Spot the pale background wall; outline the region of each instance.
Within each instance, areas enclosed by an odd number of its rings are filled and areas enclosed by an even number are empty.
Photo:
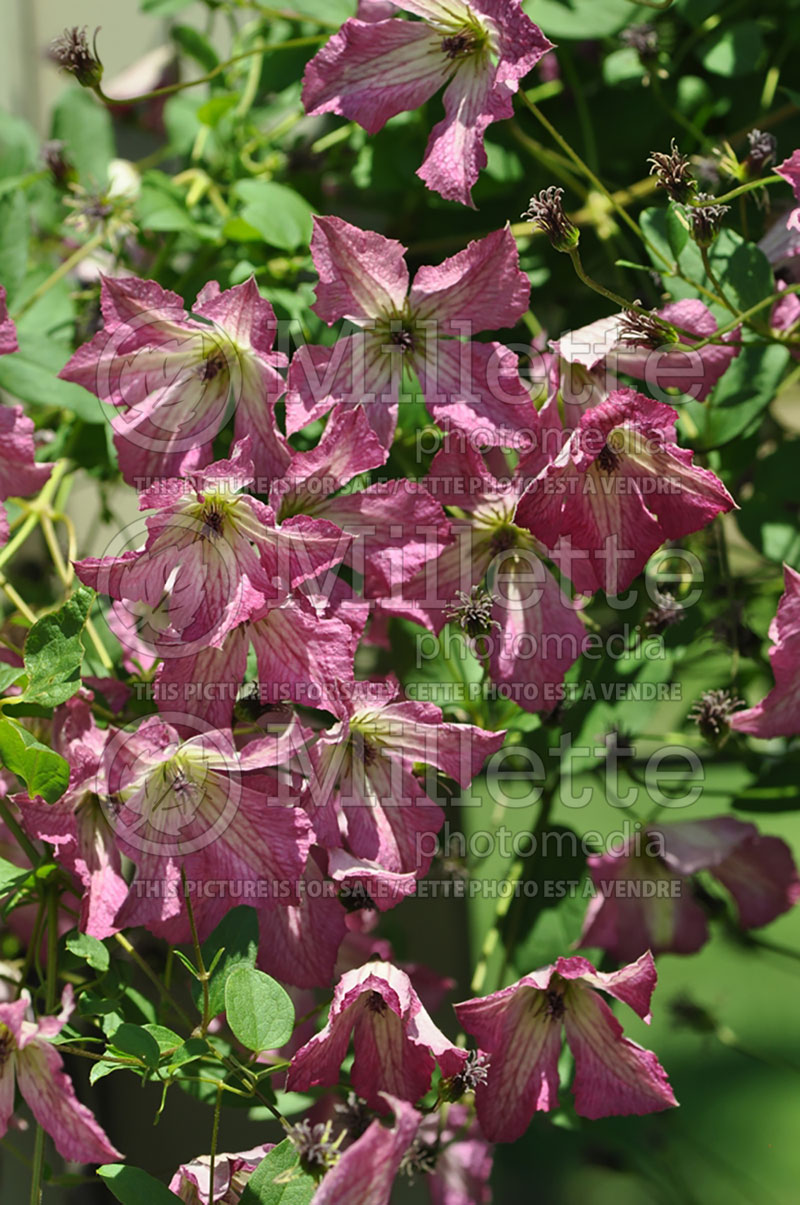
[[[88,26],[90,33],[100,25],[98,45],[106,71],[106,79],[111,79],[138,58],[164,41],[166,23],[139,11],[138,0],[0,0],[0,106],[26,118],[42,133],[47,132],[49,112],[55,99],[66,84],[64,78],[46,56],[47,46],[67,26]],[[208,9],[199,4],[181,11],[180,20],[189,24],[203,24]]]

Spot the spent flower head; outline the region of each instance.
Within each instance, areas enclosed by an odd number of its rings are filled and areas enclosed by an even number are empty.
[[[628,310],[621,315],[619,325],[619,341],[628,345],[658,349],[669,343],[679,342],[677,333],[672,326],[663,319],[654,311],[647,313],[636,310]]]
[[[747,178],[753,179],[760,176],[767,167],[774,163],[777,155],[777,140],[773,134],[755,128],[748,133],[749,152],[743,164]]]
[[[458,591],[454,603],[446,613],[446,617],[457,624],[466,635],[473,639],[488,635],[493,628],[500,628],[500,624],[492,618],[492,609],[496,600],[494,596],[479,584],[473,586],[468,593],[464,591]]]
[[[688,157],[680,152],[675,139],[673,137],[669,153],[661,152],[653,152],[647,162],[651,164],[650,174],[656,176],[658,186],[664,188],[671,200],[680,203],[686,203],[696,192],[696,184]]]
[[[631,48],[636,51],[643,66],[648,66],[657,60],[659,51],[659,35],[655,27],[649,23],[642,23],[624,29],[620,35],[620,40],[624,46]]]
[[[717,689],[704,692],[699,700],[694,703],[688,715],[697,725],[702,735],[711,743],[721,743],[727,738],[730,718],[735,711],[744,706],[744,702],[727,689]]]
[[[697,245],[703,248],[708,248],[715,240],[721,228],[724,219],[730,207],[726,205],[713,204],[713,196],[703,193],[697,193],[697,200],[710,202],[691,209],[692,234]]]
[[[87,27],[75,27],[64,29],[62,34],[52,42],[50,49],[50,58],[64,71],[74,76],[81,86],[94,89],[99,86],[103,73],[103,67],[97,54],[96,40],[99,27],[95,31],[91,49],[87,35]]]
[[[545,233],[556,250],[569,252],[578,245],[580,234],[579,230],[566,214],[563,205],[564,188],[556,186],[550,186],[531,198],[529,208],[521,216],[531,221],[534,227]]]

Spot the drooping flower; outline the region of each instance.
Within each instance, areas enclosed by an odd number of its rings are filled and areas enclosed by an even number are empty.
[[[516,243],[508,228],[492,233],[436,266],[420,267],[410,287],[403,245],[334,217],[317,217],[310,248],[319,277],[313,309],[329,326],[344,317],[362,329],[330,346],[304,346],[297,351],[290,368],[287,397],[287,431],[290,435],[337,404],[367,404],[367,416],[385,448],[391,445],[397,418],[397,399],[404,365],[416,372],[422,393],[436,421],[476,433],[485,445],[511,441],[529,416],[530,398],[519,376],[517,355],[499,343],[478,343],[471,338],[480,331],[514,325],[527,307],[531,287],[525,274],[520,271]]]
[[[562,1044],[562,1023],[575,1061],[575,1078],[572,1086],[577,1114],[590,1118],[659,1112],[677,1104],[665,1072],[654,1054],[624,1037],[621,1025],[599,994],[600,990],[630,1006],[647,1023],[650,1019],[649,1004],[657,981],[652,955],[648,952],[634,963],[610,973],[599,972],[583,957],[559,958],[555,963],[525,976],[516,983],[484,998],[476,998],[454,1006],[459,1021],[489,1056],[489,1071],[486,1082],[475,1087],[478,1120],[489,1141],[513,1142],[523,1134],[536,1111],[549,1111],[558,1105],[558,1065]]]
[[[776,837],[762,836],[754,825],[728,816],[704,820],[650,826],[626,845],[609,853],[589,857],[588,862],[596,893],[588,908],[579,944],[604,949],[621,962],[634,959],[648,949],[658,952],[693,953],[708,940],[707,914],[694,895],[692,876],[706,870],[728,890],[735,901],[739,924],[744,928],[761,927],[788,910],[800,897],[800,880],[788,846]]]
[[[623,373],[643,381],[663,402],[665,390],[676,388],[698,401],[703,401],[740,353],[739,331],[726,332],[721,343],[711,343],[696,351],[694,344],[716,335],[717,323],[709,309],[699,300],[687,299],[669,304],[648,316],[632,311],[607,317],[563,335],[553,346],[562,362],[562,373],[571,395],[583,396],[584,405],[594,397],[602,401],[617,385],[616,374]],[[581,370],[589,378],[580,390]],[[596,384],[595,391],[588,388],[589,381]]]
[[[302,98],[308,114],[337,113],[355,121],[373,135],[397,113],[419,107],[444,86],[445,118],[433,128],[418,176],[432,189],[448,199],[472,206],[471,190],[487,160],[482,140],[489,123],[513,116],[513,97],[521,80],[553,46],[523,11],[517,0],[402,0],[401,8],[423,19],[411,22],[396,18],[378,21],[348,20],[306,67]]]
[[[37,493],[44,485],[50,476],[53,466],[49,463],[36,463],[34,459],[35,447],[33,438],[34,424],[23,412],[22,407],[0,404],[0,502],[12,497],[21,497]],[[0,505],[0,543],[5,543],[8,538],[8,521],[5,508]]]
[[[104,328],[77,350],[59,376],[74,381],[118,409],[111,420],[121,471],[127,482],[140,487],[154,477],[176,477],[210,463],[213,441],[234,408],[234,439],[249,435],[256,476],[270,478],[281,474],[290,460],[288,445],[275,423],[274,405],[284,391],[284,381],[277,369],[288,362],[284,354],[272,350],[278,325],[271,305],[259,295],[254,279],[222,292],[215,281],[204,286],[188,316],[182,299],[151,280],[103,277],[101,299]]]
[[[414,771],[416,764],[439,770],[466,788],[482,767],[486,758],[502,746],[505,734],[485,731],[470,725],[442,722],[442,711],[432,704],[397,698],[397,683],[389,679],[379,682],[356,682],[350,690],[343,690],[340,712],[346,716],[321,734],[305,769],[309,784],[303,799],[320,844],[329,849],[341,848],[390,872],[425,874],[431,862],[431,840],[443,823],[444,813],[426,791]]]
[[[165,480],[140,493],[140,508],[158,510],[145,521],[148,533],[144,547],[115,557],[87,558],[74,565],[82,582],[115,599],[147,606],[151,647],[161,656],[192,656],[202,649],[220,648],[227,634],[285,592],[342,560],[351,539],[327,522],[298,517],[277,528],[271,508],[241,492],[254,480],[248,437],[235,444],[230,460],[218,462],[183,479]]]
[[[381,1093],[387,1092],[413,1103],[428,1091],[436,1063],[446,1077],[457,1074],[466,1057],[466,1052],[457,1047],[436,1027],[420,1001],[407,974],[388,963],[369,962],[365,966],[343,974],[335,989],[328,1020],[324,1028],[293,1056],[287,1078],[287,1091],[303,1091],[315,1086],[338,1083],[352,1033],[355,1055],[350,1077],[354,1091],[377,1111],[386,1113],[386,1105]]]
[[[99,797],[105,795],[102,766],[103,752],[110,733],[96,726],[91,709],[92,694],[82,691],[54,711],[52,745],[70,764],[70,777],[66,792],[54,803],[50,804],[40,797],[30,800],[25,793],[15,797],[23,824],[30,836],[52,843],[57,857],[78,880],[83,888],[79,929],[100,940],[115,932],[114,917],[126,898],[128,887],[122,873],[121,859],[115,836]]]
[[[738,712],[731,717],[730,726],[735,730],[766,739],[779,736],[791,736],[800,732],[800,573],[786,565],[784,569],[785,590],[769,632],[773,645],[770,651],[770,660],[776,685],[759,704],[747,710]]]
[[[546,550],[516,519],[517,507],[532,467],[542,463],[535,454],[522,460],[513,476],[501,482],[490,473],[482,455],[469,445],[457,451],[445,445],[434,458],[425,485],[455,511],[452,526],[453,539],[434,562],[424,565],[408,585],[391,589],[379,605],[386,613],[403,615],[439,633],[448,619],[458,625],[488,664],[493,683],[507,685],[517,702],[530,711],[552,710],[557,697],[554,689],[583,650],[587,634],[576,610],[542,560]]]
[[[298,901],[297,884],[302,877],[313,835],[307,815],[289,802],[274,771],[276,742],[266,738],[254,741],[238,753],[228,732],[210,730],[182,741],[177,730],[158,716],[150,716],[135,730],[118,732],[105,746],[103,764],[117,846],[138,867],[136,876],[114,922],[118,928],[140,924],[171,941],[189,940],[190,932],[181,879],[183,871],[199,931],[206,935],[228,910],[232,898],[258,900],[260,906],[270,909]]]
[[[59,1034],[72,1011],[72,988],[66,987],[62,1000],[62,1012],[57,1016],[44,1016],[35,1021],[28,1019],[31,999],[26,991],[15,1002],[0,1004],[0,1138],[7,1133],[14,1106],[15,1083],[38,1123],[49,1133],[63,1158],[82,1163],[105,1163],[121,1157],[95,1119],[90,1110],[77,1099],[71,1080],[64,1070],[62,1057],[51,1040]]]
[[[265,1156],[273,1148],[273,1144],[267,1143],[248,1151],[231,1154],[219,1152],[215,1158],[213,1187],[210,1180],[210,1156],[200,1156],[179,1167],[169,1184],[169,1189],[186,1205],[237,1205],[249,1177]]]
[[[800,202],[800,149],[794,151],[792,155],[775,168],[775,172],[788,182],[793,190],[796,201]],[[786,224],[787,230],[800,232],[800,205],[788,214]]]
[[[311,1205],[389,1205],[395,1179],[403,1158],[420,1123],[421,1115],[403,1099],[386,1092],[381,1094],[381,1112],[387,1112],[387,1106],[395,1115],[395,1125],[390,1129],[379,1120],[372,1121],[364,1132],[344,1152],[330,1171],[324,1176],[311,1201]]]
[[[660,545],[706,526],[719,513],[731,510],[736,504],[714,473],[692,465],[692,452],[676,444],[676,410],[629,389],[612,390],[607,400],[585,411],[560,453],[533,480],[518,505],[516,522],[532,531],[548,549],[551,557],[582,594],[602,590],[615,595],[628,587]]]

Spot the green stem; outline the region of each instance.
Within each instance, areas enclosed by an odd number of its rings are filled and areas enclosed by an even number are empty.
[[[670,7],[674,0],[629,0],[630,3],[642,5],[659,11],[665,11]]]
[[[172,996],[167,986],[161,982],[160,978],[136,949],[123,934],[117,932],[114,936],[117,942],[134,961],[155,986],[164,1001],[170,1005],[176,1014],[186,1026],[190,1030],[193,1026],[192,1020]]]
[[[711,265],[708,248],[701,245],[700,250],[703,264],[706,275],[712,286],[716,292],[719,300],[724,306],[735,318],[737,322],[741,321],[741,314],[726,296],[722,287]]]
[[[98,231],[84,244],[75,251],[54,270],[52,274],[41,283],[12,315],[15,322],[23,315],[43,296],[85,258],[94,252],[103,242],[105,238],[105,231]]]
[[[219,64],[205,75],[189,80],[161,87],[135,97],[116,99],[105,94],[99,85],[94,89],[95,93],[104,104],[114,107],[125,107],[145,102],[188,89],[210,81],[235,64],[253,56],[305,46],[315,45],[327,39],[328,33],[294,38],[278,43],[265,43],[234,56]]]
[[[181,878],[183,890],[191,931],[198,978],[201,984],[203,999],[203,1007],[201,1027],[202,1036],[205,1036],[211,1019],[210,1008],[209,975],[205,967],[203,956],[190,897],[187,891],[187,883],[185,869],[181,866]]]
[[[209,1183],[211,1187],[209,1191],[213,1197],[214,1176],[218,1138],[223,1085],[219,1084],[217,1090],[213,1119],[209,1167]]]
[[[45,1011],[51,1014],[56,1002],[57,951],[58,935],[58,913],[59,893],[52,883],[47,885],[47,966],[45,996]],[[42,1180],[44,1160],[44,1127],[37,1125],[33,1157],[30,1205],[39,1205],[42,1194]]]
[[[45,511],[49,508],[55,494],[62,479],[68,470],[68,461],[64,459],[58,461],[34,504],[30,506],[30,512],[21,526],[12,539],[0,551],[0,568],[8,562],[22,545],[40,521],[40,512]]]
[[[731,331],[765,308],[772,305],[786,295],[800,291],[800,284],[796,284],[787,287],[758,302],[747,310],[743,312],[730,322],[723,326],[718,328],[714,335],[694,344],[694,351],[701,350],[710,344],[718,342],[721,336]],[[779,343],[783,340],[774,340]]]
[[[779,175],[775,174],[745,183],[722,195],[713,197],[712,201],[707,200],[690,200],[686,203],[693,207],[702,207],[713,203],[714,205],[726,203],[750,191],[777,183],[786,183],[785,179]]]
[[[577,247],[569,250],[569,255],[576,273],[581,281],[589,288],[613,302],[624,311],[631,311],[639,313],[647,313],[647,311],[610,290],[588,276],[583,267]]]

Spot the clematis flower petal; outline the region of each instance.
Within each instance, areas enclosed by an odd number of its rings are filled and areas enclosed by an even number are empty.
[[[418,320],[437,322],[437,335],[468,337],[485,330],[514,326],[528,307],[530,296],[530,285],[527,275],[520,270],[518,249],[510,228],[506,227],[481,239],[470,242],[466,248],[435,266],[423,266],[416,272],[408,300]]]
[[[376,134],[391,117],[424,104],[445,82],[453,67],[441,50],[441,36],[423,24],[388,19],[368,22],[352,19],[347,21],[307,66],[304,77],[302,98],[307,113],[337,113],[357,122],[369,133]]]
[[[319,277],[313,309],[328,326],[343,317],[359,325],[370,322],[390,312],[401,313],[405,303],[409,278],[405,260],[406,248],[399,242],[374,232],[365,231],[339,218],[316,216],[311,243],[311,252]]]
[[[729,723],[733,729],[765,739],[778,736],[790,736],[800,732],[800,620],[800,573],[787,565],[784,569],[785,590],[769,632],[773,645],[769,654],[776,685],[759,704],[747,710],[735,712]]]
[[[784,178],[792,187],[796,201],[800,202],[800,149],[798,149],[782,163],[775,168],[775,172]],[[789,230],[800,231],[800,206],[789,213],[786,224]]]

